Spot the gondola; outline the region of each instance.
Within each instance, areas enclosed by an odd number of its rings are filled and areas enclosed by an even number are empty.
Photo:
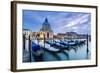
[[[60,49],[63,49],[68,50],[68,47],[71,47],[80,45],[85,44],[85,40],[83,41],[73,41],[67,42],[61,41],[57,41],[53,40],[55,41],[53,42],[46,41],[46,43],[53,47]]]
[[[33,41],[32,44],[32,56],[33,56],[35,61],[38,62],[39,61],[43,61],[43,50],[39,45],[34,43]]]
[[[50,46],[61,50],[65,49],[69,48],[68,47],[61,44],[62,43],[52,42],[46,41],[46,43],[50,45]]]
[[[47,51],[54,52],[55,53],[60,52],[60,49],[55,48],[46,43],[45,42],[45,47],[41,46],[43,48]]]

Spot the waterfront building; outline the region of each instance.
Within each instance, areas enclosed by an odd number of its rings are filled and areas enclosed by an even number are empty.
[[[79,34],[75,32],[68,32],[64,33],[58,33],[56,37],[60,39],[86,39],[87,34]]]
[[[23,29],[23,33],[22,31],[23,35],[25,35],[25,37],[27,40],[30,34],[31,36],[32,30],[28,29],[27,29]]]

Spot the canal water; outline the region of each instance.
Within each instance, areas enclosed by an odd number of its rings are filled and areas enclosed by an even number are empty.
[[[81,60],[90,59],[91,57],[91,49],[90,45],[91,47],[91,42],[88,41],[88,47],[89,51],[87,54],[87,42],[85,42],[85,44],[81,46],[75,47],[77,49],[71,49],[70,47],[70,50],[64,50],[61,52],[55,52],[58,51],[60,50],[56,48],[50,46],[49,44],[45,43],[45,44],[44,46],[44,41],[42,40],[36,41],[38,40],[33,40],[31,41],[43,47],[45,47],[50,50],[50,51],[48,51],[44,49],[41,50],[43,50],[42,54],[43,60],[43,62],[50,61],[62,61],[67,60],[65,61],[74,60]],[[30,52],[24,49],[23,52],[23,62],[30,62],[30,59],[29,61],[30,57]],[[31,62],[35,62],[35,59],[32,50],[31,53]],[[55,51],[53,52],[49,52],[51,51]]]

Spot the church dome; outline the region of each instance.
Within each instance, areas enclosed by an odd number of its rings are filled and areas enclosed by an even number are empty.
[[[53,32],[53,29],[52,31],[51,27],[50,23],[49,23],[47,18],[46,18],[42,25],[42,29],[41,27],[40,31],[47,32]]]

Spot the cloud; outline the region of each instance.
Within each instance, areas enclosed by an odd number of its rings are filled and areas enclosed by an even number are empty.
[[[72,27],[72,29],[76,30],[80,28],[78,27]]]
[[[63,27],[63,28],[72,27],[78,25],[80,25],[88,21],[89,14],[82,14],[84,15],[80,15],[75,18],[73,18],[69,21],[66,23],[69,23],[64,26]]]
[[[90,18],[91,15],[87,13],[81,13],[79,14],[77,13],[72,16],[69,16],[67,19],[67,17],[62,19],[59,21],[58,22],[59,26],[56,28],[54,29],[59,31],[60,29],[60,32],[65,32],[74,31],[80,33],[90,33],[91,24],[90,26],[91,20],[91,16]],[[70,13],[69,12],[69,14],[70,14]]]

